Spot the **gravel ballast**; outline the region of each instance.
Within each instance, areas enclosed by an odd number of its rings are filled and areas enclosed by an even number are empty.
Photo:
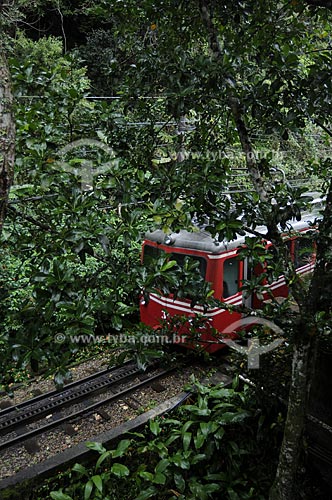
[[[139,391],[134,392],[124,398],[103,406],[101,411],[94,412],[82,419],[71,421],[70,425],[48,432],[29,442],[14,446],[0,453],[0,479],[7,478],[33,465],[38,464],[55,455],[86,441],[94,441],[96,436],[106,432],[127,421],[134,419],[139,415],[153,408],[180,393],[189,381],[192,373],[199,379],[203,377],[206,372],[212,368],[210,364],[208,368],[198,364],[186,367],[179,372],[173,372],[162,379],[155,385],[145,386]],[[42,380],[34,382],[27,387],[18,389],[10,403],[16,404],[32,397],[36,391],[45,392],[54,389],[53,381],[49,380]],[[85,377],[106,368],[105,360],[97,359],[85,362],[73,369],[73,380]],[[9,397],[0,397],[0,402],[9,401]]]

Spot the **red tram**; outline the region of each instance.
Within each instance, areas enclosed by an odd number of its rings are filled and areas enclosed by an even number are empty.
[[[148,256],[155,257],[164,252],[174,259],[178,261],[188,256],[198,261],[198,269],[205,281],[210,282],[215,298],[230,305],[244,305],[255,309],[262,305],[262,301],[268,300],[272,291],[274,297],[288,297],[288,290],[284,276],[280,275],[277,280],[271,283],[263,282],[265,290],[260,300],[255,293],[247,299],[241,289],[243,281],[263,273],[264,268],[260,265],[252,268],[248,258],[239,258],[239,251],[245,244],[245,236],[240,236],[235,240],[227,242],[219,242],[214,240],[209,233],[202,231],[192,232],[182,231],[167,236],[161,229],[147,234],[143,243],[142,260]],[[165,296],[155,293],[149,293],[149,300],[145,300],[142,295],[140,303],[140,316],[143,323],[152,327],[157,327],[167,314],[171,316],[179,315],[191,317],[198,315],[203,315],[208,319],[211,326],[222,334],[235,322],[241,318],[241,314],[237,312],[232,312],[220,307],[214,307],[206,311],[199,305],[192,307],[190,299],[175,298],[171,295]],[[315,254],[313,241],[312,248],[308,250],[308,238],[300,238],[307,232],[312,231],[316,216],[312,214],[304,215],[304,220],[292,224],[292,232],[283,235],[289,247],[290,254],[298,274],[303,276],[312,271],[315,263]],[[210,341],[208,352],[214,352],[224,347],[223,343],[212,341],[211,333],[205,332],[202,336],[202,341]],[[256,229],[262,234],[266,233],[266,228],[262,227]],[[271,242],[265,242],[266,249],[271,246]],[[227,337],[236,337],[235,333]]]

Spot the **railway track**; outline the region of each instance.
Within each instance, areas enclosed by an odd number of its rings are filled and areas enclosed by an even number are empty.
[[[0,451],[19,443],[23,443],[44,433],[68,423],[93,412],[97,412],[103,406],[135,391],[146,385],[151,384],[177,368],[173,367],[166,369],[161,368],[156,365],[151,365],[146,372],[142,373],[135,363],[128,363],[121,367],[104,370],[93,375],[70,384],[60,391],[54,390],[0,411]],[[103,395],[98,401],[94,400],[99,394]],[[72,411],[68,410],[72,407]]]

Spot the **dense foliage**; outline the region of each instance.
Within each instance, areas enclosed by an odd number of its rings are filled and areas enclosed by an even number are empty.
[[[66,500],[80,498],[102,499],[131,498],[141,500],[150,498],[185,499],[204,499],[225,497],[231,499],[264,499],[273,473],[273,468],[277,455],[269,455],[270,471],[264,465],[268,449],[265,445],[268,440],[273,449],[280,438],[280,425],[255,409],[254,397],[250,389],[225,388],[221,385],[212,387],[205,386],[193,380],[196,393],[191,402],[178,409],[176,413],[151,420],[145,432],[130,434],[120,441],[116,449],[107,450],[98,443],[88,443],[88,447],[97,451],[100,455],[92,469],[76,464],[71,471],[72,485],[65,487],[66,477],[62,479],[63,485],[57,492],[52,492],[50,496],[56,500]]]
[[[251,239],[245,252],[254,262],[267,261],[266,280],[284,274],[293,295],[282,304],[266,304],[260,314],[280,324],[281,317],[294,352],[288,422],[280,469],[287,477],[282,487],[293,500],[292,481],[300,454],[307,390],[314,364],[313,355],[316,338],[331,330],[332,237],[331,130],[331,11],[308,7],[308,3],[283,1],[268,5],[262,1],[211,2],[207,0],[140,2],[130,0],[87,2],[22,0],[15,5],[10,1],[0,10],[0,24],[8,35],[0,45],[1,69],[12,73],[16,132],[15,180],[11,192],[2,237],[2,259],[0,267],[1,330],[0,363],[9,368],[2,371],[0,382],[7,387],[15,380],[15,370],[27,369],[33,374],[47,367],[61,385],[80,345],[72,340],[79,335],[107,334],[137,322],[138,294],[159,284],[182,295],[189,286],[191,300],[202,300],[201,282],[193,279],[188,265],[183,271],[162,261],[155,269],[142,270],[139,257],[140,242],[146,228],[160,227],[167,231],[191,227],[193,217],[220,240],[234,238],[237,233],[266,224],[274,253],[262,256],[261,236]],[[299,218],[308,200],[302,194],[314,187],[326,196],[326,206],[317,239],[317,265],[309,286],[298,279],[279,230],[288,231],[290,218]],[[1,227],[5,216],[11,168],[1,179]],[[248,292],[261,292],[262,283],[253,281],[243,284]],[[300,312],[290,310],[293,297]],[[3,173],[7,155],[1,155]]]

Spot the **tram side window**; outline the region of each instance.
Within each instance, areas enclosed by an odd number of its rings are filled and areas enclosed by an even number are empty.
[[[298,238],[295,242],[295,268],[299,268],[311,263],[312,259],[312,255],[314,250],[312,241],[311,241],[307,238]]]
[[[239,260],[236,258],[227,259],[224,263],[223,270],[223,297],[226,298],[231,296],[237,293],[239,289],[238,274],[239,276]]]

